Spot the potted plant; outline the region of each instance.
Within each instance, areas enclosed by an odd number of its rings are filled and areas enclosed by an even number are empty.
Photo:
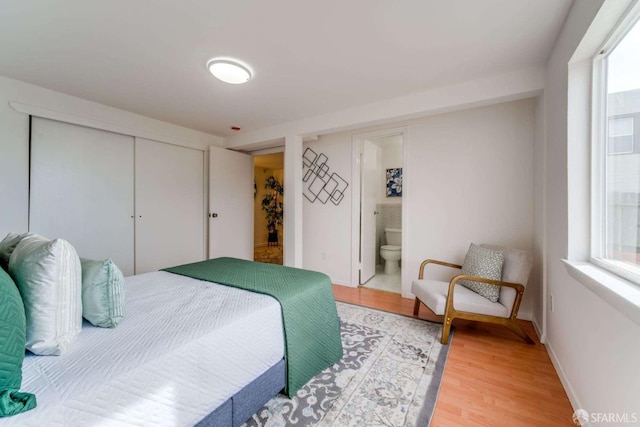
[[[283,224],[283,203],[281,200],[283,193],[283,185],[273,176],[269,176],[266,180],[264,188],[270,190],[266,193],[261,202],[261,207],[266,213],[267,226],[269,235],[268,238],[268,244],[274,243],[278,245],[278,239],[277,228]]]

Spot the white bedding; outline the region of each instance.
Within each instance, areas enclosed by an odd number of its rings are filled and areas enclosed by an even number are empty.
[[[14,417],[0,418],[0,425],[40,426],[47,425],[83,426],[154,425],[193,425],[230,397],[284,357],[284,348],[280,304],[271,297],[163,272],[155,272],[126,278],[126,308],[124,320],[114,329],[96,328],[85,322],[79,337],[62,356],[27,356],[24,361],[22,391],[35,393],[38,404],[36,409]]]

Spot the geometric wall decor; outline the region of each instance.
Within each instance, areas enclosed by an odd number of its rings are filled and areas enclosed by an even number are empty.
[[[307,184],[303,188],[303,195],[312,203],[318,200],[324,204],[330,200],[334,205],[338,205],[344,199],[344,192],[348,186],[348,183],[336,173],[330,173],[327,163],[329,158],[324,154],[318,154],[308,147],[303,154],[303,182]]]
[[[392,168],[386,170],[386,184],[387,188],[386,195],[388,197],[398,197],[402,196],[402,168]]]

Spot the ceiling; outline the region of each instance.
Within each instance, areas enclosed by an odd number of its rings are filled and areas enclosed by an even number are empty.
[[[0,9],[0,75],[16,79],[150,117],[221,136],[232,135],[231,126],[240,126],[243,132],[383,100],[453,83],[544,64],[571,4],[571,0],[407,0],[399,1],[343,0],[305,1],[301,0],[235,1],[211,0],[115,0],[103,1],[3,0]],[[236,57],[252,66],[255,78],[246,85],[228,85],[214,79],[205,68],[206,61],[215,56]]]

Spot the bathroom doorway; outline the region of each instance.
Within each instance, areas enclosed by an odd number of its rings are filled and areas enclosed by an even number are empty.
[[[284,152],[275,152],[273,153],[254,155],[254,261],[283,265],[283,241],[284,219],[283,213],[284,201]]]
[[[402,191],[403,145],[404,132],[400,130],[393,130],[360,137],[356,142],[359,151],[360,179],[359,221],[360,225],[359,234],[359,285],[369,288],[401,293],[402,235]]]

